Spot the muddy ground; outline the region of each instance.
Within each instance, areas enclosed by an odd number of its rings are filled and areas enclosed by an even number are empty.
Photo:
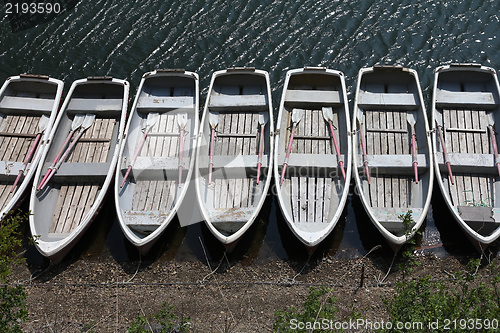
[[[304,302],[311,286],[325,286],[333,288],[333,296],[337,298],[341,317],[347,317],[353,308],[363,313],[367,320],[387,320],[387,313],[381,298],[394,295],[394,283],[403,277],[396,267],[401,258],[397,258],[389,274],[384,278],[391,266],[391,258],[377,256],[377,250],[362,257],[347,259],[337,259],[328,255],[306,261],[272,260],[264,264],[249,264],[243,260],[235,261],[223,256],[219,261],[167,260],[117,262],[105,252],[95,258],[78,257],[58,265],[51,265],[46,268],[23,265],[15,270],[12,281],[26,284],[29,319],[23,326],[24,332],[124,332],[139,315],[158,313],[163,303],[175,306],[175,313],[190,318],[192,332],[272,332],[276,310],[284,310],[292,306],[299,307]],[[415,278],[429,275],[436,279],[449,279],[452,272],[463,270],[471,256],[449,256],[439,259],[432,255],[416,257],[421,264],[408,278]],[[484,274],[481,268],[477,274]]]
[[[362,213],[361,205],[354,200],[347,210],[345,221],[339,224],[311,257],[283,221],[276,217],[278,211],[269,204],[263,218],[257,220],[230,254],[224,256],[224,250],[201,222],[182,229],[176,221],[166,231],[147,257],[140,258],[136,249],[126,241],[117,222],[112,202],[105,205],[98,219],[60,264],[51,264],[39,254],[33,245],[28,245],[29,227],[24,223],[25,246],[21,250],[26,262],[14,270],[11,281],[25,285],[29,318],[23,325],[24,332],[124,332],[139,315],[150,315],[159,312],[163,303],[174,306],[176,315],[190,318],[191,332],[272,332],[276,311],[302,306],[312,286],[324,286],[333,288],[332,294],[337,300],[341,318],[346,318],[354,307],[370,321],[386,320],[388,316],[382,298],[390,298],[394,293],[395,283],[403,278],[397,267],[402,260],[401,254],[393,261],[393,255],[381,236]],[[434,210],[428,217],[421,236],[417,238],[417,251],[413,254],[421,264],[408,278],[412,279],[429,275],[435,279],[449,279],[451,273],[464,270],[470,259],[479,257],[451,219]],[[477,275],[488,274],[487,268],[480,268]],[[493,257],[499,258],[497,245]]]

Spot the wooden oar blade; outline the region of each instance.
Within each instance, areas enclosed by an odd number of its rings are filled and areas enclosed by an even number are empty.
[[[76,114],[73,119],[72,123],[71,128],[72,131],[76,131],[82,124],[86,116],[87,115],[81,114]]]
[[[187,125],[188,119],[187,113],[180,113],[178,114],[177,115],[177,121],[180,128],[181,129],[182,129]]]
[[[303,109],[293,109],[292,112],[292,123],[297,124],[302,119],[304,111]]]
[[[219,113],[217,112],[211,112],[210,110],[209,115],[209,120],[208,118],[209,124],[211,129],[215,129],[217,127],[218,123]]]
[[[259,115],[258,121],[260,126],[264,126],[269,120],[269,114],[266,112],[260,112]]]
[[[86,114],[81,126],[81,129],[84,130],[88,129],[93,123],[95,120],[95,114]]]
[[[332,121],[333,121],[333,111],[332,107],[322,107],[322,111],[323,117],[327,122]]]
[[[49,116],[45,115],[42,115],[39,121],[38,126],[38,133],[42,133],[47,128],[49,121]]]

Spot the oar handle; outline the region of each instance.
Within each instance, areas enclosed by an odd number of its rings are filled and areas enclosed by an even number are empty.
[[[292,130],[289,141],[285,158],[283,165],[282,173],[280,181],[280,185],[282,185],[286,171],[289,159],[290,153],[291,153],[292,145],[294,137],[295,127],[296,129],[296,124],[294,123],[292,127]]]
[[[259,184],[261,171],[262,160],[264,141],[264,137],[263,139],[264,133],[264,124],[262,124],[259,138],[259,149],[257,163],[258,168],[257,169],[257,178],[256,183]]]
[[[336,152],[337,157],[339,165],[340,165],[344,181],[346,179],[346,175],[345,173],[344,166],[337,139],[336,140],[335,131],[331,120],[328,121],[331,133],[333,140],[334,145]]]
[[[59,168],[69,155],[75,146],[77,142],[81,137],[86,129],[81,129],[78,133],[77,137],[73,140],[62,156],[59,159],[54,167],[50,169],[50,173],[46,179],[40,184],[39,188],[43,188],[50,180],[57,171],[58,167]]]
[[[128,178],[129,175],[132,168],[132,165],[129,165],[126,172],[122,182],[120,186],[121,189],[123,187],[125,183]]]
[[[151,127],[148,127],[143,136],[140,143],[135,152],[132,160],[128,168],[121,185],[120,187],[123,187],[130,173],[132,166],[135,162],[142,148],[146,138],[148,134]]]
[[[445,164],[447,165],[448,172],[450,179],[451,184],[454,185],[454,182],[451,168],[451,164],[449,161],[445,144],[444,139],[442,132],[442,126],[438,124],[437,127],[438,134],[442,148],[444,157]]]
[[[418,164],[417,160],[416,141],[416,137],[413,126],[412,129],[412,163],[413,161],[415,180],[418,185]]]
[[[180,187],[182,180],[182,173],[183,165],[182,167],[183,154],[184,136],[184,128],[181,128],[180,133],[179,153],[179,162],[178,167],[179,177],[179,181],[178,183]]]
[[[18,175],[12,187],[10,192],[12,193],[15,189],[22,175],[23,175],[28,163],[31,159],[34,152],[39,142],[42,133],[38,133],[33,144],[28,153],[23,163],[23,168],[20,170]]]
[[[370,183],[369,169],[368,165],[367,154],[366,144],[365,143],[364,134],[361,123],[358,124],[360,125],[359,130],[360,138],[362,149],[363,163],[364,163],[367,180],[368,183]]]
[[[207,183],[211,184],[212,180],[213,159],[214,142],[215,134],[215,130],[213,127],[211,130],[211,137],[210,148],[209,167],[209,182]]]
[[[492,125],[489,125],[490,131],[490,136],[492,143],[493,148],[495,157],[495,162],[497,166],[498,171],[500,177],[500,161],[498,152],[498,148],[494,134],[494,129]]]
[[[69,141],[74,133],[74,130],[71,130],[68,135],[64,142],[53,161],[51,165],[48,169],[42,180],[36,190],[40,190],[43,186],[44,185],[46,180],[49,176],[53,168],[54,168],[67,145]]]

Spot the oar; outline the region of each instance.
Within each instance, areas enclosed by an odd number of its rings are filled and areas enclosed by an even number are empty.
[[[61,165],[69,155],[78,141],[86,130],[91,127],[95,119],[95,114],[86,114],[86,115],[75,139],[73,140],[64,153],[58,161],[56,165],[51,171],[45,182],[41,184],[41,188],[43,188],[50,180],[57,171]]]
[[[415,179],[415,180],[418,185],[418,164],[417,160],[416,139],[416,135],[415,131],[416,117],[415,113],[411,111],[407,112],[407,121],[410,126],[411,130],[411,134],[412,142],[411,144],[412,148],[412,161],[414,169]]]
[[[67,145],[76,130],[78,130],[82,124],[84,119],[85,119],[85,115],[83,114],[76,114],[73,119],[71,126],[71,129],[68,135],[56,156],[51,165],[48,169],[42,180],[36,190],[40,190],[48,177],[52,170],[55,166]]]
[[[128,166],[128,168],[126,172],[123,180],[120,186],[120,188],[122,188],[127,180],[133,165],[135,162],[141,150],[147,136],[152,127],[156,124],[159,118],[159,113],[155,112],[149,112],[144,125],[142,128],[143,133],[144,132],[143,136],[139,144],[136,149],[135,153],[132,160]]]
[[[490,131],[490,136],[494,152],[495,159],[495,163],[497,167],[499,175],[500,177],[500,160],[498,150],[497,141],[496,143],[494,124],[495,124],[494,117],[492,112],[491,112],[489,113],[488,114],[488,127]]]
[[[183,168],[182,163],[183,159],[184,133],[188,120],[187,113],[179,113],[177,116],[177,120],[179,128],[180,133],[179,154],[179,162],[178,166],[179,174],[179,186],[181,185],[182,179],[182,170]]]
[[[264,130],[267,123],[269,119],[269,116],[267,112],[263,112],[265,113],[259,113],[259,117],[258,120],[260,128],[259,143],[259,149],[257,163],[258,168],[257,171],[257,178],[256,183],[259,184],[260,178],[263,151],[264,147]]]
[[[283,165],[282,173],[280,181],[280,185],[282,185],[284,178],[289,159],[290,154],[291,152],[294,135],[296,128],[297,125],[300,121],[303,115],[304,110],[300,109],[293,109],[292,112],[292,129],[286,154],[285,159]]]
[[[360,117],[361,117],[359,111],[357,115],[357,119],[359,126],[359,132],[362,149],[363,162],[364,164],[367,180],[369,184],[370,182],[369,169],[368,165],[367,154],[366,144],[364,134],[363,127],[363,123]]]
[[[333,124],[333,112],[332,107],[323,107],[322,110],[324,120],[329,124],[330,130],[332,136],[335,149],[339,165],[341,169],[344,180],[346,179],[346,176],[344,168],[344,163],[341,156],[339,147],[335,134],[335,132]]]
[[[29,151],[24,161],[23,165],[23,169],[20,170],[18,175],[14,183],[10,192],[14,192],[15,189],[17,184],[21,177],[24,173],[37,147],[42,134],[45,130],[49,122],[49,118],[47,115],[43,114],[40,119],[38,125],[38,132],[35,138],[34,142]]]
[[[445,163],[447,166],[451,184],[454,185],[454,182],[451,167],[450,162],[448,158],[446,147],[442,131],[442,126],[439,119],[439,115],[434,122],[436,122],[437,130],[440,141],[442,147],[444,158]]]
[[[218,124],[218,119],[219,113],[217,112],[209,112],[209,123],[211,131],[210,151],[209,164],[209,182],[207,183],[211,184],[212,179],[213,159],[214,142],[215,134],[215,130]]]

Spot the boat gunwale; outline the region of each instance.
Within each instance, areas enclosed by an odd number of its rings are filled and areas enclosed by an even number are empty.
[[[215,71],[212,75],[199,128],[198,143],[195,161],[196,179],[195,178],[197,200],[200,212],[205,223],[213,235],[222,243],[226,246],[237,242],[253,223],[259,214],[266,199],[272,178],[272,167],[274,151],[274,126],[272,102],[272,96],[269,73],[263,70],[251,68],[227,68],[229,69]],[[205,138],[203,132],[208,122],[209,105],[211,93],[214,89],[215,82],[219,77],[230,76],[236,77],[240,75],[246,75],[259,76],[263,77],[266,87],[266,94],[267,100],[266,111],[269,116],[269,143],[267,144],[269,151],[269,161],[266,173],[263,173],[262,176],[265,182],[260,200],[252,208],[254,209],[249,219],[245,222],[243,226],[229,236],[225,235],[212,224],[209,211],[205,206],[201,197],[201,193],[202,187],[205,188],[209,185],[202,186],[200,183],[203,178],[200,173],[200,148]]]
[[[114,78],[110,80],[90,80],[86,78],[74,80],[66,96],[58,114],[49,136],[48,141],[44,148],[40,161],[45,161],[60,123],[65,115],[70,102],[73,97],[73,93],[78,86],[87,84],[91,85],[104,83],[108,85],[117,85],[123,87],[122,103],[119,117],[120,121],[116,143],[113,147],[109,148],[113,150],[113,156],[106,176],[102,184],[101,189],[94,202],[87,213],[82,219],[79,225],[61,239],[53,241],[48,241],[38,238],[35,245],[38,250],[43,256],[47,257],[52,261],[61,261],[63,257],[80,238],[92,222],[100,209],[107,194],[115,169],[118,156],[118,150],[122,134],[124,129],[127,110],[130,84],[125,80]],[[39,163],[34,179],[31,190],[30,203],[30,211],[34,213],[29,216],[30,231],[34,235],[40,235],[37,231],[38,224],[35,220],[36,211],[35,210],[36,205],[40,203],[37,198],[37,188],[43,169],[44,163]]]
[[[434,174],[433,161],[432,146],[427,115],[418,74],[414,69],[398,66],[394,68],[394,72],[405,72],[412,76],[418,92],[419,103],[417,110],[422,116],[423,123],[427,145],[427,154],[429,162],[425,176],[427,180],[428,185],[423,206],[418,208],[422,208],[422,212],[410,231],[401,236],[397,236],[387,229],[375,216],[374,210],[363,192],[362,181],[358,170],[363,165],[357,165],[357,157],[353,157],[353,172],[356,184],[358,195],[367,214],[372,222],[394,250],[398,249],[405,243],[414,236],[417,231],[422,225],[427,215],[432,196]],[[363,75],[373,73],[377,71],[392,71],[393,66],[385,66],[383,67],[364,67],[359,70],[355,94],[353,116],[352,127],[353,155],[360,155],[354,151],[358,149],[357,116],[359,112],[358,101],[359,92],[361,89],[361,83]],[[419,182],[424,181],[421,178]],[[407,210],[411,210],[410,206]],[[421,123],[420,128],[423,128]]]
[[[347,153],[345,156],[346,179],[344,182],[344,189],[339,201],[339,205],[329,222],[323,224],[327,226],[319,231],[310,232],[303,230],[296,226],[291,212],[286,209],[282,192],[284,187],[279,184],[281,176],[279,172],[278,153],[274,154],[274,177],[280,209],[287,224],[290,228],[295,236],[305,245],[312,248],[317,245],[322,241],[330,234],[337,224],[344,210],[349,194],[349,190],[352,173],[352,144],[349,137],[350,125],[350,116],[344,74],[340,71],[332,69],[320,67],[305,67],[288,70],[286,74],[281,97],[277,122],[275,145],[275,153],[279,150],[281,130],[285,105],[285,98],[290,81],[293,76],[310,75],[332,76],[339,79],[341,84],[342,101],[342,105],[345,121],[345,128],[347,135]],[[311,240],[306,239],[311,237]]]
[[[192,144],[190,148],[191,154],[187,176],[182,190],[179,195],[179,198],[168,213],[161,225],[148,235],[141,238],[126,224],[123,218],[123,211],[120,205],[120,192],[121,176],[120,163],[123,158],[124,151],[133,117],[137,112],[137,106],[141,97],[140,95],[145,84],[148,79],[163,77],[184,77],[193,79],[195,90],[195,104],[193,108],[194,118],[194,136],[198,133],[199,123],[199,77],[197,73],[183,70],[154,70],[143,74],[141,81],[137,90],[136,95],[127,122],[124,132],[123,139],[119,149],[118,166],[116,170],[114,189],[114,196],[115,206],[121,229],[129,241],[135,246],[142,249],[143,252],[147,252],[152,243],[157,240],[167,227],[175,216],[181,205],[192,180],[193,171],[195,163],[195,157],[197,146],[197,140],[191,140]]]

